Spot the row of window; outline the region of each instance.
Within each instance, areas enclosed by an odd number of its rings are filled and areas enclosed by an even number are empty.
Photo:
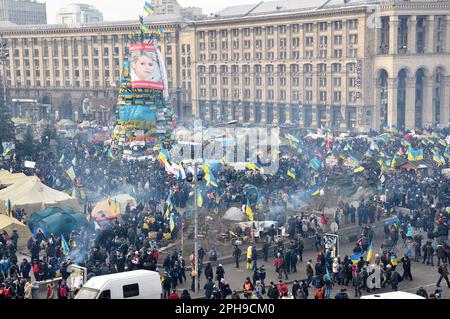
[[[304,59],[312,59],[316,58],[321,59],[326,59],[328,56],[328,51],[324,49],[318,51],[315,56],[313,50],[304,50]],[[279,51],[276,59],[285,60],[289,58],[295,60],[301,60],[300,51],[293,51],[289,54],[285,51]],[[212,62],[219,61],[218,59],[219,55],[214,53],[209,54],[209,60],[206,59],[206,54],[201,53],[203,54],[199,54],[199,62],[203,62],[208,61]],[[334,49],[331,53],[331,58],[339,59],[343,57],[343,49]],[[358,49],[347,49],[347,58],[354,58],[358,57]],[[275,60],[275,53],[270,51],[265,54],[265,60]],[[254,59],[259,61],[264,59],[263,52],[257,52],[253,55]],[[242,55],[244,61],[252,61],[252,54],[249,52],[247,52]],[[231,61],[239,61],[241,56],[240,53],[233,53],[231,56]],[[220,56],[220,61],[229,61],[229,53],[222,53]]]
[[[248,99],[263,100],[263,90],[259,89],[254,91],[254,96],[251,90],[243,90],[242,95],[240,90],[236,89],[232,91],[232,99],[238,99],[242,97],[244,99]],[[317,95],[319,103],[327,103],[327,91],[318,91],[318,95]],[[333,91],[332,96],[332,102],[342,102],[342,91]],[[358,92],[350,91],[348,93],[348,102],[356,102],[359,96]],[[287,99],[287,94],[286,90],[279,90],[277,100],[284,101]],[[275,100],[275,90],[266,90],[266,100]],[[313,101],[313,91],[307,90],[305,93],[305,102],[309,102]],[[293,90],[291,96],[293,101],[298,101],[301,99],[301,95],[299,91]],[[221,99],[229,99],[229,90],[224,88],[221,92]],[[218,89],[211,89],[209,98],[213,99],[218,98]],[[200,89],[200,98],[207,98],[207,89]]]
[[[357,77],[347,77],[347,87],[356,87],[359,85]],[[319,87],[327,87],[327,77],[320,77],[317,79]],[[305,87],[313,87],[313,77],[304,77],[304,83]],[[340,87],[342,82],[340,77],[332,77],[332,83],[334,87]],[[275,77],[266,77],[265,80],[267,86],[275,86]],[[297,77],[291,77],[291,86],[300,86],[300,79]],[[277,79],[280,86],[285,86],[287,83],[287,77],[281,77]],[[262,76],[253,78],[255,82],[255,86],[262,86]],[[218,84],[218,77],[211,77],[209,83],[209,84],[214,86]],[[247,86],[251,85],[251,77],[243,77],[243,84]],[[221,77],[220,80],[221,85],[229,85],[228,77]],[[232,77],[232,81],[233,85],[240,85],[240,77]],[[199,85],[206,85],[206,77],[200,77]]]
[[[58,80],[53,83],[55,83],[54,87],[57,88],[91,88],[91,82],[89,81],[85,81],[83,87],[81,82],[79,81],[74,81],[72,85],[70,81],[68,81],[62,82]],[[51,88],[52,86],[52,82],[50,81],[45,81],[45,86],[43,87],[40,80],[37,80],[34,86],[32,86],[32,82],[30,80],[26,80],[24,84],[24,87],[29,88],[33,87],[40,88]],[[107,81],[103,83],[102,82],[103,86],[101,86],[100,81],[95,81],[94,84],[94,88],[110,88],[112,83]],[[16,81],[15,86],[17,88],[21,88],[22,86],[22,82],[20,81]],[[11,86],[11,81],[8,81],[8,86]]]
[[[269,64],[264,66],[265,73],[274,73],[276,68],[276,72],[281,73],[286,73],[288,67],[284,64],[280,64],[276,66]],[[226,65],[222,65],[220,68],[220,74],[227,74],[230,68],[232,74],[236,74],[239,73],[240,67],[239,65],[232,65],[229,67]],[[318,73],[326,73],[328,68],[327,64],[323,63],[318,63],[316,67]],[[330,66],[332,73],[337,73],[342,71],[342,64],[338,63],[334,63]],[[306,63],[308,64],[303,64],[303,73],[313,73],[313,64]],[[356,63],[346,63],[346,72],[356,72]],[[300,64],[290,64],[290,73],[298,73],[300,69]],[[263,66],[259,64],[253,65],[253,70],[255,74],[262,73]],[[250,65],[243,65],[241,69],[242,69],[243,74],[250,73],[252,68]],[[218,68],[214,64],[208,67],[209,74],[215,74]],[[200,75],[205,74],[207,69],[205,66],[199,66],[198,71]]]
[[[243,40],[243,49],[250,49],[253,42],[255,48],[258,49],[262,48],[263,40],[259,39],[254,41],[248,40]],[[358,34],[349,34],[348,39],[348,44],[358,44]],[[285,48],[289,46],[289,39],[285,38],[279,39],[278,48]],[[328,43],[328,36],[320,36],[318,39],[319,46],[326,46]],[[342,45],[342,35],[333,35],[333,45]],[[305,46],[313,46],[314,42],[314,37],[310,36],[306,36],[304,40]],[[292,48],[296,48],[300,47],[300,37],[295,37],[291,39]],[[269,39],[265,41],[266,43],[266,48],[275,48],[275,39]],[[232,49],[239,49],[241,41],[235,39],[232,43]],[[212,50],[217,50],[218,47],[217,42],[210,42],[208,47]],[[220,48],[222,50],[228,50],[228,41],[222,41]],[[202,51],[206,50],[206,46],[205,42],[199,42],[199,50]]]
[[[71,76],[70,72],[65,70],[64,74],[58,70],[54,70],[53,75],[56,77],[60,77],[62,73],[66,78],[70,78]],[[74,70],[73,75],[76,79],[78,77],[83,73],[78,70]],[[110,77],[111,73],[109,70],[105,70],[102,75],[107,78]],[[94,70],[93,74],[96,79],[100,77],[100,71],[98,70]],[[35,70],[34,72],[34,76],[36,77],[40,77],[41,75],[41,71],[39,70]],[[31,75],[31,71],[26,69],[24,73],[25,77],[30,77]],[[15,73],[16,77],[20,77],[22,74],[21,70],[16,70]],[[114,72],[114,76],[117,78],[121,77],[120,76],[120,71],[116,70]],[[84,74],[85,78],[90,76],[90,71],[88,70],[84,70]],[[51,71],[47,70],[46,71],[42,73],[46,77],[50,77],[50,72]],[[8,76],[12,75],[11,74],[9,70],[7,72],[7,76]]]
[[[316,25],[318,31],[323,32],[328,30],[329,24],[333,30],[341,30],[344,23],[348,23],[347,24],[348,29],[358,29],[358,19],[351,19],[353,20],[343,21],[322,22],[314,23],[303,23],[303,30],[306,32],[313,32]],[[197,37],[204,40],[207,34],[209,38],[215,38],[219,34],[223,38],[228,36],[229,33],[233,37],[237,37],[240,33],[240,29],[233,29],[229,30],[223,30],[197,31]],[[266,34],[273,35],[277,29],[279,34],[286,34],[289,26],[283,25],[277,26],[266,26],[265,29]],[[250,36],[253,30],[254,35],[263,35],[263,27],[256,27],[252,28],[241,28],[243,36]],[[300,32],[302,25],[300,24],[293,24],[289,27],[294,34]]]
[[[40,49],[34,49],[32,50],[28,49],[23,49],[23,57],[29,57],[32,52],[34,57],[40,57]],[[121,51],[121,47],[113,47],[111,51],[114,56],[118,56]],[[73,46],[72,55],[75,56],[79,56],[79,46]],[[92,50],[92,56],[99,56],[100,50],[102,49],[94,47]],[[102,52],[104,56],[110,56],[110,47],[104,47]],[[69,57],[69,48],[65,46],[62,51],[63,57]],[[43,49],[43,56],[48,58],[49,54],[49,48],[44,46]],[[53,56],[59,56],[59,47],[53,47]],[[83,47],[83,55],[89,55],[89,47]],[[14,49],[13,57],[19,57],[20,53],[19,49]]]

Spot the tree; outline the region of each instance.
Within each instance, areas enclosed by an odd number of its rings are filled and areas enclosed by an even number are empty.
[[[3,147],[2,143],[5,142],[10,142],[15,140],[15,127],[13,122],[12,121],[8,110],[2,101],[0,103],[0,150],[1,154],[3,151]]]
[[[34,145],[33,132],[31,127],[29,126],[27,129],[24,139],[21,145],[21,150],[23,155],[26,156],[31,156],[34,154],[34,150],[35,146]]]
[[[44,148],[48,148],[50,144],[50,140],[52,139],[56,139],[57,138],[57,134],[55,128],[50,126],[51,125],[47,125],[43,132],[41,139],[41,143],[42,143]]]

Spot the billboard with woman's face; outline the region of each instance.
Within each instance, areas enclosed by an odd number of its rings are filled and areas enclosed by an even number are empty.
[[[156,48],[153,43],[139,43],[135,44],[130,44],[130,56],[129,60],[130,66],[130,72],[132,88],[146,88],[160,90],[164,90],[164,81],[162,69],[160,65],[159,56]]]

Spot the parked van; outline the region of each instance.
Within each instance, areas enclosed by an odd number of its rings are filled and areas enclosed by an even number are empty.
[[[361,296],[360,299],[425,299],[424,297],[411,293],[404,292],[400,291],[396,291],[396,292],[383,293],[371,295]]]
[[[133,271],[125,272],[93,277],[86,282],[74,298],[76,299],[162,299],[162,289],[159,272],[144,270]]]

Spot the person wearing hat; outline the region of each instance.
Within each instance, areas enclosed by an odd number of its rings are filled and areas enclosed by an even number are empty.
[[[422,296],[423,298],[428,299],[428,295],[425,289],[422,286],[417,290],[416,295]]]
[[[219,283],[220,283],[221,279],[225,278],[224,277],[225,271],[222,265],[223,264],[219,264],[216,269],[216,278]]]
[[[31,265],[25,257],[20,265],[20,266],[19,270],[21,274],[24,279],[29,280],[31,279],[30,274],[30,272],[32,267]]]
[[[345,299],[349,299],[349,297],[347,293],[347,289],[343,288],[343,290],[342,288],[338,294],[336,294],[335,299],[341,299],[339,300]]]
[[[294,298],[294,299],[298,299],[299,293],[299,292],[301,289],[300,282],[299,284],[298,280],[294,280],[294,283],[292,287],[292,294]]]

